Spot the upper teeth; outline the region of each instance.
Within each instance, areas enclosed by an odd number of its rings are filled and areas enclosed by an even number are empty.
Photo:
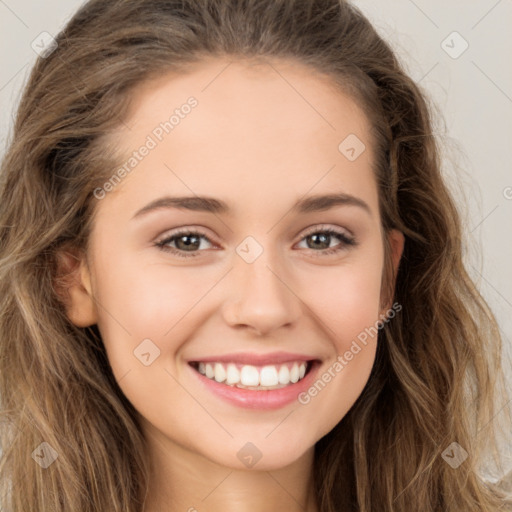
[[[251,365],[243,365],[239,367],[233,363],[224,364],[219,362],[211,363],[206,363],[200,362],[198,366],[198,371],[207,377],[220,383],[224,382],[230,385],[242,384],[244,386],[266,386],[287,385],[291,382],[294,383],[303,378],[306,372],[307,362],[294,362],[291,366],[291,370],[287,364],[277,365],[267,365],[262,367],[258,367]]]

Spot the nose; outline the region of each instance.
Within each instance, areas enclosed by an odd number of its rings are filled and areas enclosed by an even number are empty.
[[[266,251],[253,262],[249,263],[235,255],[234,267],[230,275],[227,290],[228,297],[223,306],[223,315],[225,320],[231,327],[238,328],[244,327],[256,332],[260,335],[268,335],[283,327],[292,327],[300,316],[301,312],[301,300],[295,295],[289,273],[278,266],[276,260],[266,255],[270,252]]]

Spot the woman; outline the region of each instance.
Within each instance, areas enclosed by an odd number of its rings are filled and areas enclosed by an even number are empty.
[[[2,313],[0,323],[0,393],[3,413],[1,480],[6,510],[144,511],[207,510],[410,511],[494,511],[511,504],[503,491],[483,479],[479,469],[484,456],[496,455],[494,420],[503,388],[499,334],[493,317],[462,265],[460,219],[439,170],[439,158],[425,98],[363,15],[346,1],[149,1],[101,2],[86,2],[35,66],[19,107],[12,143],[3,162],[0,197]]]

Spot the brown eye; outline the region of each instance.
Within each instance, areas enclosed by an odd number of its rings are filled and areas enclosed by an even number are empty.
[[[307,234],[303,238],[301,241],[306,241],[306,248],[314,250],[312,252],[320,253],[319,256],[327,254],[332,254],[345,249],[350,246],[356,245],[356,242],[354,238],[347,235],[346,233],[329,228],[330,229],[318,229]],[[337,239],[340,241],[334,247],[330,246],[333,239]]]
[[[176,247],[180,250],[190,251],[195,249],[199,249],[201,240],[199,236],[192,234],[189,235],[185,234],[174,237]]]
[[[182,230],[167,237],[155,244],[161,250],[170,252],[178,256],[183,257],[196,256],[200,253],[201,243],[203,239],[211,243],[207,236],[200,232]],[[184,253],[190,253],[188,254],[182,254]]]

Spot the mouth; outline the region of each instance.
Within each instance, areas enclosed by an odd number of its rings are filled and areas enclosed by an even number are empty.
[[[197,372],[206,378],[221,384],[235,388],[264,391],[265,390],[273,390],[288,387],[302,380],[308,375],[315,363],[319,363],[318,360],[298,360],[273,365],[269,364],[260,366],[232,362],[200,361],[190,361],[188,364]]]

